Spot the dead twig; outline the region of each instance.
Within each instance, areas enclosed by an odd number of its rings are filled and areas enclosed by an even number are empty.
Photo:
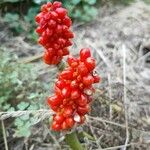
[[[8,150],[7,137],[5,129],[4,121],[2,119],[1,122],[3,134],[3,137],[5,146],[5,150]]]

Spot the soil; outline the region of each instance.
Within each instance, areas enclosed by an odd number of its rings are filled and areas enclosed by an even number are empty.
[[[96,20],[89,24],[75,23],[73,29],[76,35],[75,43],[70,52],[76,56],[80,49],[84,47],[91,47],[93,55],[97,60],[97,71],[100,75],[102,79],[101,84],[97,85],[97,91],[94,96],[95,100],[92,107],[92,111],[88,118],[87,115],[87,122],[82,128],[78,128],[79,133],[84,129],[88,134],[93,136],[96,140],[90,140],[86,137],[82,140],[88,148],[93,150],[103,148],[118,149],[124,149],[124,146],[117,148],[116,146],[125,144],[127,138],[129,145],[128,149],[135,150],[150,150],[150,105],[149,101],[150,93],[150,21],[150,5],[148,5],[143,2],[137,2],[127,7],[119,6],[113,7],[109,6],[105,6],[99,10],[99,15]],[[27,139],[16,139],[15,143],[10,142],[11,148],[13,150],[29,149],[32,150],[40,150],[61,149],[69,149],[62,141],[64,134],[59,135],[47,130],[47,128],[41,123],[37,126],[33,127],[33,131],[39,129],[38,133]],[[15,37],[11,34],[7,27],[0,24],[0,44],[11,52],[16,53],[21,58],[29,58],[35,55],[41,54],[43,50],[39,45],[25,42],[25,37],[19,36],[20,37]],[[51,138],[53,142],[47,141],[47,137]],[[60,143],[61,144],[56,143],[56,138]]]

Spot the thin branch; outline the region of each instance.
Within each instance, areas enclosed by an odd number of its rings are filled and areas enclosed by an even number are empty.
[[[109,95],[109,102],[110,100],[109,109],[109,114],[110,116],[109,117],[111,121],[113,117],[112,114],[112,107],[111,103],[112,95],[111,82],[111,76],[109,72],[108,75],[108,79],[109,89],[108,88]]]
[[[126,126],[121,124],[110,121],[103,119],[99,117],[87,116],[87,118],[98,121],[107,123],[113,125],[123,128],[126,128]]]
[[[30,114],[34,114],[34,113],[38,116],[42,116],[42,118],[46,118],[53,114],[54,113],[50,110],[42,109],[38,110],[31,110],[17,111],[4,112],[0,112],[0,120],[4,120],[12,117],[19,117],[23,115]]]
[[[3,120],[1,120],[2,129],[3,133],[3,137],[5,146],[5,150],[8,150],[7,138],[6,134],[5,127]]]
[[[125,87],[126,83],[126,48],[124,44],[122,48],[123,52],[123,77],[124,89],[123,87],[124,92],[123,96],[125,111],[125,119],[126,131],[126,135],[125,148],[124,146],[123,150],[126,150],[126,147],[129,141],[129,137],[128,122],[128,112],[127,114],[128,110],[127,103],[128,105],[127,100],[127,92]]]
[[[92,134],[93,134],[93,136],[99,149],[102,149],[100,144],[99,144],[97,136],[94,134],[94,131],[91,125],[91,123],[88,123],[90,129]]]
[[[121,148],[124,148],[126,146],[124,145],[118,145],[120,146],[116,146],[102,149],[103,150],[113,150]],[[126,147],[128,147],[134,145],[140,145],[142,143],[129,143],[131,144],[127,144]],[[99,150],[98,148],[97,150]]]
[[[22,59],[24,60],[19,61],[19,63],[29,63],[38,59],[42,58],[43,54],[44,53],[39,53],[41,54],[37,54],[37,55],[26,58]]]

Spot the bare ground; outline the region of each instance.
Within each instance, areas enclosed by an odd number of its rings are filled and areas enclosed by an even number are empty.
[[[80,126],[78,129],[79,134],[83,129],[93,138],[86,136],[80,140],[85,143],[88,150],[101,149],[109,150],[118,149],[125,150],[126,145],[127,149],[136,150],[150,150],[150,69],[150,7],[142,2],[138,2],[128,7],[121,7],[113,8],[105,6],[106,7],[99,10],[100,14],[96,21],[89,24],[75,24],[73,28],[76,34],[75,43],[70,52],[76,55],[82,47],[92,47],[93,56],[97,58],[97,71],[100,75],[102,79],[101,84],[97,85],[97,91],[94,97],[95,97],[91,114],[87,117],[87,121],[82,129]],[[45,150],[52,149],[68,149],[64,142],[62,142],[64,133],[60,136],[49,131],[45,125],[44,126],[41,121],[38,132],[28,139],[21,140],[21,143],[18,139],[11,149],[14,150],[23,149],[25,143],[27,149]],[[26,57],[25,60],[32,60],[34,55],[40,56],[42,49],[41,47],[25,42],[24,37],[14,37],[10,35],[6,27],[0,32],[1,46],[9,48],[10,52],[15,52],[21,57]],[[51,137],[53,142],[47,144],[46,139],[48,133]],[[33,131],[38,128],[33,126]]]

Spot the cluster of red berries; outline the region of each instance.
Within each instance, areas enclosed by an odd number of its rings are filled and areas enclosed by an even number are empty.
[[[37,27],[36,31],[40,36],[38,41],[41,45],[45,47],[44,60],[45,63],[50,65],[53,64],[57,64],[62,60],[63,56],[68,55],[69,53],[68,47],[72,45],[72,42],[69,40],[74,37],[73,32],[71,32],[70,27],[72,25],[72,21],[71,20],[67,15],[67,10],[64,8],[62,8],[62,3],[60,2],[55,1],[53,4],[50,2],[46,2],[48,3],[41,6],[41,11],[35,18],[35,19],[39,26]]]
[[[85,116],[90,110],[90,104],[92,100],[91,96],[95,90],[92,84],[97,83],[100,81],[100,77],[95,73],[94,74],[94,69],[96,65],[95,59],[91,57],[90,49],[86,48],[80,50],[80,58],[75,58],[71,56],[69,56],[67,61],[69,66],[63,71],[58,75],[58,80],[55,84],[55,95],[48,98],[48,103],[51,108],[56,114],[53,115],[52,129],[56,131],[65,130],[72,128],[75,124],[80,124],[84,123],[85,117]]]

